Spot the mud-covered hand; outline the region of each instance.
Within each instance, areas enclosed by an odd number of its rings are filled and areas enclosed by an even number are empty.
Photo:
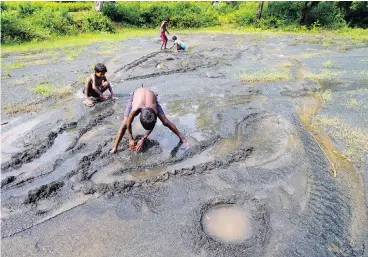
[[[137,143],[135,150],[138,152],[139,152],[143,149],[144,139],[143,137],[142,139],[140,139]]]
[[[117,150],[116,148],[112,148],[110,151],[110,153],[114,154],[115,152],[116,154]]]
[[[135,143],[134,139],[130,139],[129,142],[129,149],[132,151],[136,150],[135,149]]]

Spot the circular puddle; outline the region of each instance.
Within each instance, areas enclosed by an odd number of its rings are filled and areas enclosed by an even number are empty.
[[[251,237],[250,221],[250,217],[249,212],[240,206],[231,204],[220,204],[222,205],[217,205],[208,210],[202,217],[202,223],[204,231],[211,237],[217,241],[220,241],[228,243],[242,243],[246,240]]]

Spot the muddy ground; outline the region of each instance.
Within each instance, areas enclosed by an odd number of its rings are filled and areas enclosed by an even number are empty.
[[[137,38],[125,41],[91,45],[86,47],[4,54],[2,58],[1,193],[1,218],[2,256],[326,256],[367,256],[367,164],[368,86],[368,44],[356,40],[318,35],[301,35],[251,34],[241,35],[213,34],[193,35],[187,34],[180,37],[189,47],[188,52],[157,51],[160,43],[157,38]],[[142,84],[156,92],[167,116],[190,141],[189,149],[184,148],[173,133],[158,123],[142,153],[128,151],[126,137],[122,140],[118,154],[109,154],[130,93]],[[104,62],[117,99],[97,104],[90,109],[82,104],[82,82],[96,62]],[[44,84],[56,87],[71,87],[73,91],[62,98],[41,96],[31,90]],[[136,120],[132,130],[136,136],[145,132]]]

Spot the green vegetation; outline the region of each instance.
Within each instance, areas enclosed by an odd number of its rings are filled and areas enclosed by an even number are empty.
[[[262,71],[264,72],[259,72],[248,74],[240,75],[238,78],[242,81],[240,82],[251,83],[257,83],[268,82],[283,81],[288,80],[291,78],[289,73],[284,71],[278,72],[280,71]]]
[[[171,21],[168,29],[207,28],[217,26],[225,27],[224,31],[229,32],[229,27],[240,28],[240,32],[249,30],[254,31],[273,30],[295,32],[305,32],[318,33],[323,29],[338,29],[341,34],[368,42],[368,37],[364,29],[368,27],[368,3],[355,1],[351,2],[265,2],[260,20],[256,18],[259,2],[222,2],[215,4],[208,2],[136,2],[124,1],[112,3],[105,2],[102,12],[93,11],[93,2],[1,2],[1,42],[4,44],[51,40],[61,36],[76,36],[80,34],[100,32],[111,33],[120,32],[122,27],[127,28],[158,28],[163,19],[169,16]],[[330,47],[333,41],[316,40],[326,48]],[[349,28],[362,28],[358,32]]]
[[[330,60],[329,60],[325,62],[324,61],[323,66],[327,68],[331,68],[336,66],[336,63]]]
[[[72,94],[73,92],[73,88],[70,86],[64,86],[58,87],[52,86],[47,83],[43,83],[33,88],[32,91],[37,94],[39,94],[45,97],[58,98],[63,98],[68,96]]]
[[[328,70],[322,70],[321,72],[316,74],[312,73],[306,73],[304,76],[305,78],[310,79],[318,83],[323,80],[336,80],[337,78],[341,73],[342,72],[335,72]]]
[[[39,108],[34,104],[23,105],[14,103],[10,104],[8,104],[5,109],[5,111],[9,114],[25,113],[34,112],[38,111]]]
[[[342,120],[338,118],[331,118],[325,115],[316,115],[316,121],[326,127],[330,128],[329,134],[333,137],[345,143],[347,148],[346,153],[350,158],[354,159],[358,159],[361,161],[365,161],[364,153],[368,152],[368,129],[362,129],[357,127],[353,127],[346,123]]]

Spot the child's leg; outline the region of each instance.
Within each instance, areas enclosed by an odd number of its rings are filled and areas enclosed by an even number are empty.
[[[103,83],[103,86],[101,90],[101,93],[105,92],[108,88],[109,91],[112,98],[113,97],[113,93],[112,88],[109,82],[107,81]]]

